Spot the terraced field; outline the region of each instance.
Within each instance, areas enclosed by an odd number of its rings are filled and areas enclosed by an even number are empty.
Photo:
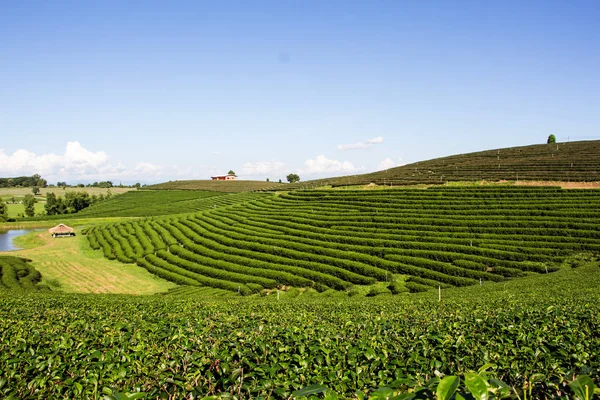
[[[600,141],[578,141],[565,143],[534,145],[490,150],[479,152],[456,155],[424,161],[373,173],[303,182],[287,186],[286,190],[324,185],[342,186],[355,185],[365,185],[371,183],[390,186],[421,184],[438,184],[446,182],[487,180],[492,181],[535,181],[600,182]]]
[[[140,265],[156,275],[182,285],[216,288],[245,295],[285,286],[310,287],[319,291],[334,290],[354,293],[363,286],[371,289],[370,295],[423,291],[439,287],[464,286],[502,281],[532,273],[552,273],[558,265],[576,253],[597,253],[600,249],[600,190],[563,190],[556,188],[451,188],[439,187],[426,190],[404,189],[376,191],[297,191],[280,194],[254,194],[244,202],[213,208],[194,214],[144,219],[98,226],[89,230],[87,236],[92,248],[102,250],[107,258]]]

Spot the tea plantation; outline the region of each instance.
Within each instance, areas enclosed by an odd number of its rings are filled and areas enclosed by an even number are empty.
[[[600,304],[598,297],[600,272],[596,261],[576,268],[567,267],[551,274],[535,275],[507,283],[491,283],[476,287],[443,290],[441,303],[435,293],[408,294],[371,299],[361,298],[329,299],[325,297],[279,300],[273,295],[262,298],[219,300],[211,297],[63,295],[58,294],[9,296],[0,293],[0,398],[146,398],[201,398],[215,394],[222,398],[289,398],[294,391],[309,387],[315,392],[326,390],[345,398],[361,398],[363,392],[374,398],[391,398],[394,393],[433,399],[441,377],[456,376],[462,380],[457,390],[469,398],[576,398],[574,388],[567,385],[576,377],[600,379]]]
[[[2,282],[0,289],[0,398],[69,398],[146,399],[248,398],[492,399],[595,398],[600,380],[600,229],[600,191],[513,187],[436,187],[428,189],[358,190],[308,190],[277,193],[246,193],[193,197],[165,190],[155,194],[131,193],[131,207],[122,212],[146,209],[151,216],[89,226],[84,232],[91,248],[131,269],[136,264],[181,286],[155,296],[85,295],[35,290],[40,275],[23,259],[1,256]],[[181,201],[161,201],[170,192]],[[120,212],[114,207],[98,216]]]
[[[22,258],[7,256],[0,256],[0,291],[19,292],[33,290],[31,291],[42,290],[46,291],[50,289],[42,285],[38,285],[42,278],[39,272],[28,263],[32,260],[27,260]]]
[[[386,185],[440,184],[446,182],[487,180],[492,181],[516,181],[520,180],[578,182],[600,182],[600,169],[597,161],[600,157],[600,140],[554,143],[497,149],[449,156],[423,161],[372,173],[302,182],[288,185],[286,190],[324,185],[342,186],[349,185],[365,185],[371,183]]]
[[[499,282],[533,273],[551,273],[568,257],[576,253],[597,253],[600,249],[600,190],[563,190],[556,188],[451,188],[439,187],[425,190],[350,191],[324,190],[248,195],[246,201],[193,214],[144,219],[98,226],[88,230],[87,235],[92,248],[102,250],[106,257],[128,263],[136,263],[161,277],[183,285],[211,287],[247,295],[285,286],[314,288],[319,291],[334,290],[355,294],[367,288],[370,295],[423,291],[439,287],[466,286],[488,282]]]

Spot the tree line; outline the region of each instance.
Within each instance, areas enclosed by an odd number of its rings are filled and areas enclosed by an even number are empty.
[[[92,205],[104,200],[110,199],[113,196],[109,189],[106,195],[101,194],[97,195],[91,195],[84,191],[70,191],[65,193],[63,197],[57,196],[53,193],[48,193],[46,196],[45,210],[47,215],[56,215],[76,213]],[[26,215],[31,216],[27,211],[28,204],[26,202]],[[34,208],[32,204],[30,208]],[[28,195],[27,196],[33,197],[34,196]]]
[[[47,181],[38,174],[34,175],[29,177],[25,176],[9,178],[0,178],[0,188],[25,187],[31,187],[35,186],[40,187],[47,187],[48,185]]]

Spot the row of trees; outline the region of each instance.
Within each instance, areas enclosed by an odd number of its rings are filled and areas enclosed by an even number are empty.
[[[25,187],[30,187],[34,186],[43,187],[47,187],[47,181],[37,174],[30,177],[25,176],[10,178],[0,178],[0,188]]]
[[[109,190],[106,195],[90,195],[84,191],[77,192],[69,191],[62,197],[57,196],[53,193],[48,193],[46,196],[45,210],[47,215],[56,215],[76,213],[100,201],[112,198],[112,194]],[[27,203],[25,203],[26,207],[26,215],[30,216],[27,212]]]
[[[289,183],[293,183],[301,181],[299,175],[291,173],[292,174],[288,174],[286,178]],[[270,182],[270,180],[268,177],[265,181]],[[279,179],[279,183],[282,183],[281,179]]]
[[[44,208],[47,215],[59,215],[76,213],[98,202],[109,199],[113,196],[109,189],[106,195],[90,195],[85,191],[78,192],[68,191],[63,197],[58,196],[54,193],[48,193],[46,196],[46,203]],[[35,217],[35,205],[37,201],[36,197],[32,194],[28,194],[23,197],[22,203],[24,207],[24,215],[28,217]],[[2,201],[0,201],[0,222],[6,222],[8,219],[8,212],[7,205]],[[15,202],[13,197],[13,203]]]

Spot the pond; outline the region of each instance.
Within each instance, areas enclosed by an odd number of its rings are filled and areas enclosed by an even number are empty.
[[[16,230],[0,231],[0,251],[6,251],[19,250],[20,248],[14,245],[13,240],[17,237],[23,235],[33,230],[30,229],[18,229]]]

